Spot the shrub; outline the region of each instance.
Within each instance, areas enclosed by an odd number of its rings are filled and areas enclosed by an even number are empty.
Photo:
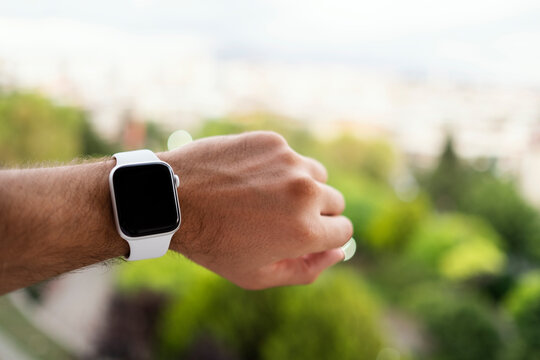
[[[277,309],[278,325],[266,340],[262,348],[262,358],[267,360],[278,359],[296,359],[300,360],[323,359],[376,359],[381,343],[379,332],[375,323],[377,311],[366,287],[359,280],[357,275],[351,272],[343,271],[334,271],[321,279],[315,286],[290,288],[284,291]]]
[[[428,335],[432,342],[430,351],[425,358],[441,360],[462,360],[495,359],[503,349],[502,340],[496,325],[494,313],[488,305],[466,294],[456,293],[444,288],[425,285],[411,289],[407,299],[408,306],[423,322]]]
[[[531,272],[522,277],[517,285],[508,296],[506,303],[508,309],[514,320],[523,344],[523,358],[540,358],[540,272]]]
[[[503,270],[506,259],[504,252],[499,247],[500,240],[497,234],[488,224],[477,218],[461,215],[450,214],[434,216],[423,224],[412,238],[407,252],[409,257],[414,260],[434,268],[444,277],[454,280],[465,280],[476,276],[497,274]]]
[[[208,276],[197,279],[189,291],[175,297],[165,310],[159,327],[157,352],[161,358],[191,358],[205,347],[211,346],[217,353],[211,356],[230,359],[337,359],[376,359],[382,343],[380,332],[376,325],[378,311],[368,289],[356,273],[351,270],[335,269],[326,273],[312,286],[279,288],[260,291],[246,291],[216,276]]]

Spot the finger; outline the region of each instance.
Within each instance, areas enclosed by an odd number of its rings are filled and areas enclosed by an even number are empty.
[[[307,167],[309,173],[313,178],[319,182],[324,183],[326,182],[328,178],[328,174],[326,168],[318,161],[312,158],[301,155],[300,155],[304,162]]]
[[[339,191],[332,187],[326,184],[320,184],[321,190],[321,209],[320,214],[326,216],[332,216],[341,214],[345,208],[345,200],[343,196]]]
[[[349,241],[353,234],[353,226],[350,220],[344,216],[340,215],[338,216],[321,216],[320,219],[322,227],[322,241],[320,242],[318,251],[323,251],[341,247],[342,246]]]
[[[276,264],[276,269],[275,278],[277,282],[276,286],[281,285],[286,285],[309,284],[316,280],[320,273],[331,266],[343,260],[343,251],[339,249],[333,249],[322,252],[309,254],[298,258],[282,260]]]

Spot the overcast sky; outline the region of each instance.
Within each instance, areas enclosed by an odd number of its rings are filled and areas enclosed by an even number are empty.
[[[540,1],[519,0],[509,1],[490,1],[456,0],[452,1],[400,0],[357,1],[341,0],[326,1],[308,0],[289,1],[285,0],[266,1],[244,0],[137,0],[98,0],[90,1],[54,0],[45,1],[27,0],[10,1],[0,0],[0,48],[9,37],[22,43],[32,41],[27,33],[44,30],[56,21],[74,29],[81,26],[107,28],[137,36],[172,38],[176,36],[189,36],[204,42],[216,57],[295,62],[335,62],[377,67],[421,75],[428,73],[452,74],[466,79],[516,83],[540,86]],[[10,31],[15,19],[19,25],[18,30]],[[66,41],[65,48],[73,45]],[[20,27],[29,29],[26,33]]]

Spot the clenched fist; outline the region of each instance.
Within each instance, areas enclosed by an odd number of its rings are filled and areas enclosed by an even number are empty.
[[[171,248],[242,287],[249,289],[258,289],[282,285],[311,283],[325,269],[343,259],[343,252],[338,248],[349,240],[353,231],[351,222],[341,214],[345,206],[342,194],[326,184],[327,170],[317,161],[300,155],[293,151],[282,136],[271,132],[252,132],[239,135],[212,137],[196,141],[177,150],[159,154],[160,158],[169,163],[180,177],[179,198],[182,214],[182,225],[173,238]]]

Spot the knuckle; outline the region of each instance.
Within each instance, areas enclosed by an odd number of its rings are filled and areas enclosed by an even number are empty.
[[[287,148],[286,150],[280,153],[279,157],[282,162],[287,165],[295,166],[299,163],[299,159],[298,155],[294,153],[291,149]]]
[[[284,146],[288,145],[286,140],[282,135],[272,131],[258,131],[253,133],[253,135],[257,137],[257,141],[267,144],[267,145],[279,147],[280,146]]]
[[[305,157],[306,162],[310,164],[312,168],[314,168],[325,181],[324,181],[325,183],[328,178],[328,172],[325,166],[321,162],[316,159],[309,157]]]
[[[304,175],[298,175],[292,177],[289,181],[288,187],[291,194],[296,197],[311,196],[317,195],[319,191],[319,187],[316,182],[312,177]]]
[[[322,182],[326,183],[328,179],[328,171],[324,165],[320,164],[321,177],[322,181]]]

